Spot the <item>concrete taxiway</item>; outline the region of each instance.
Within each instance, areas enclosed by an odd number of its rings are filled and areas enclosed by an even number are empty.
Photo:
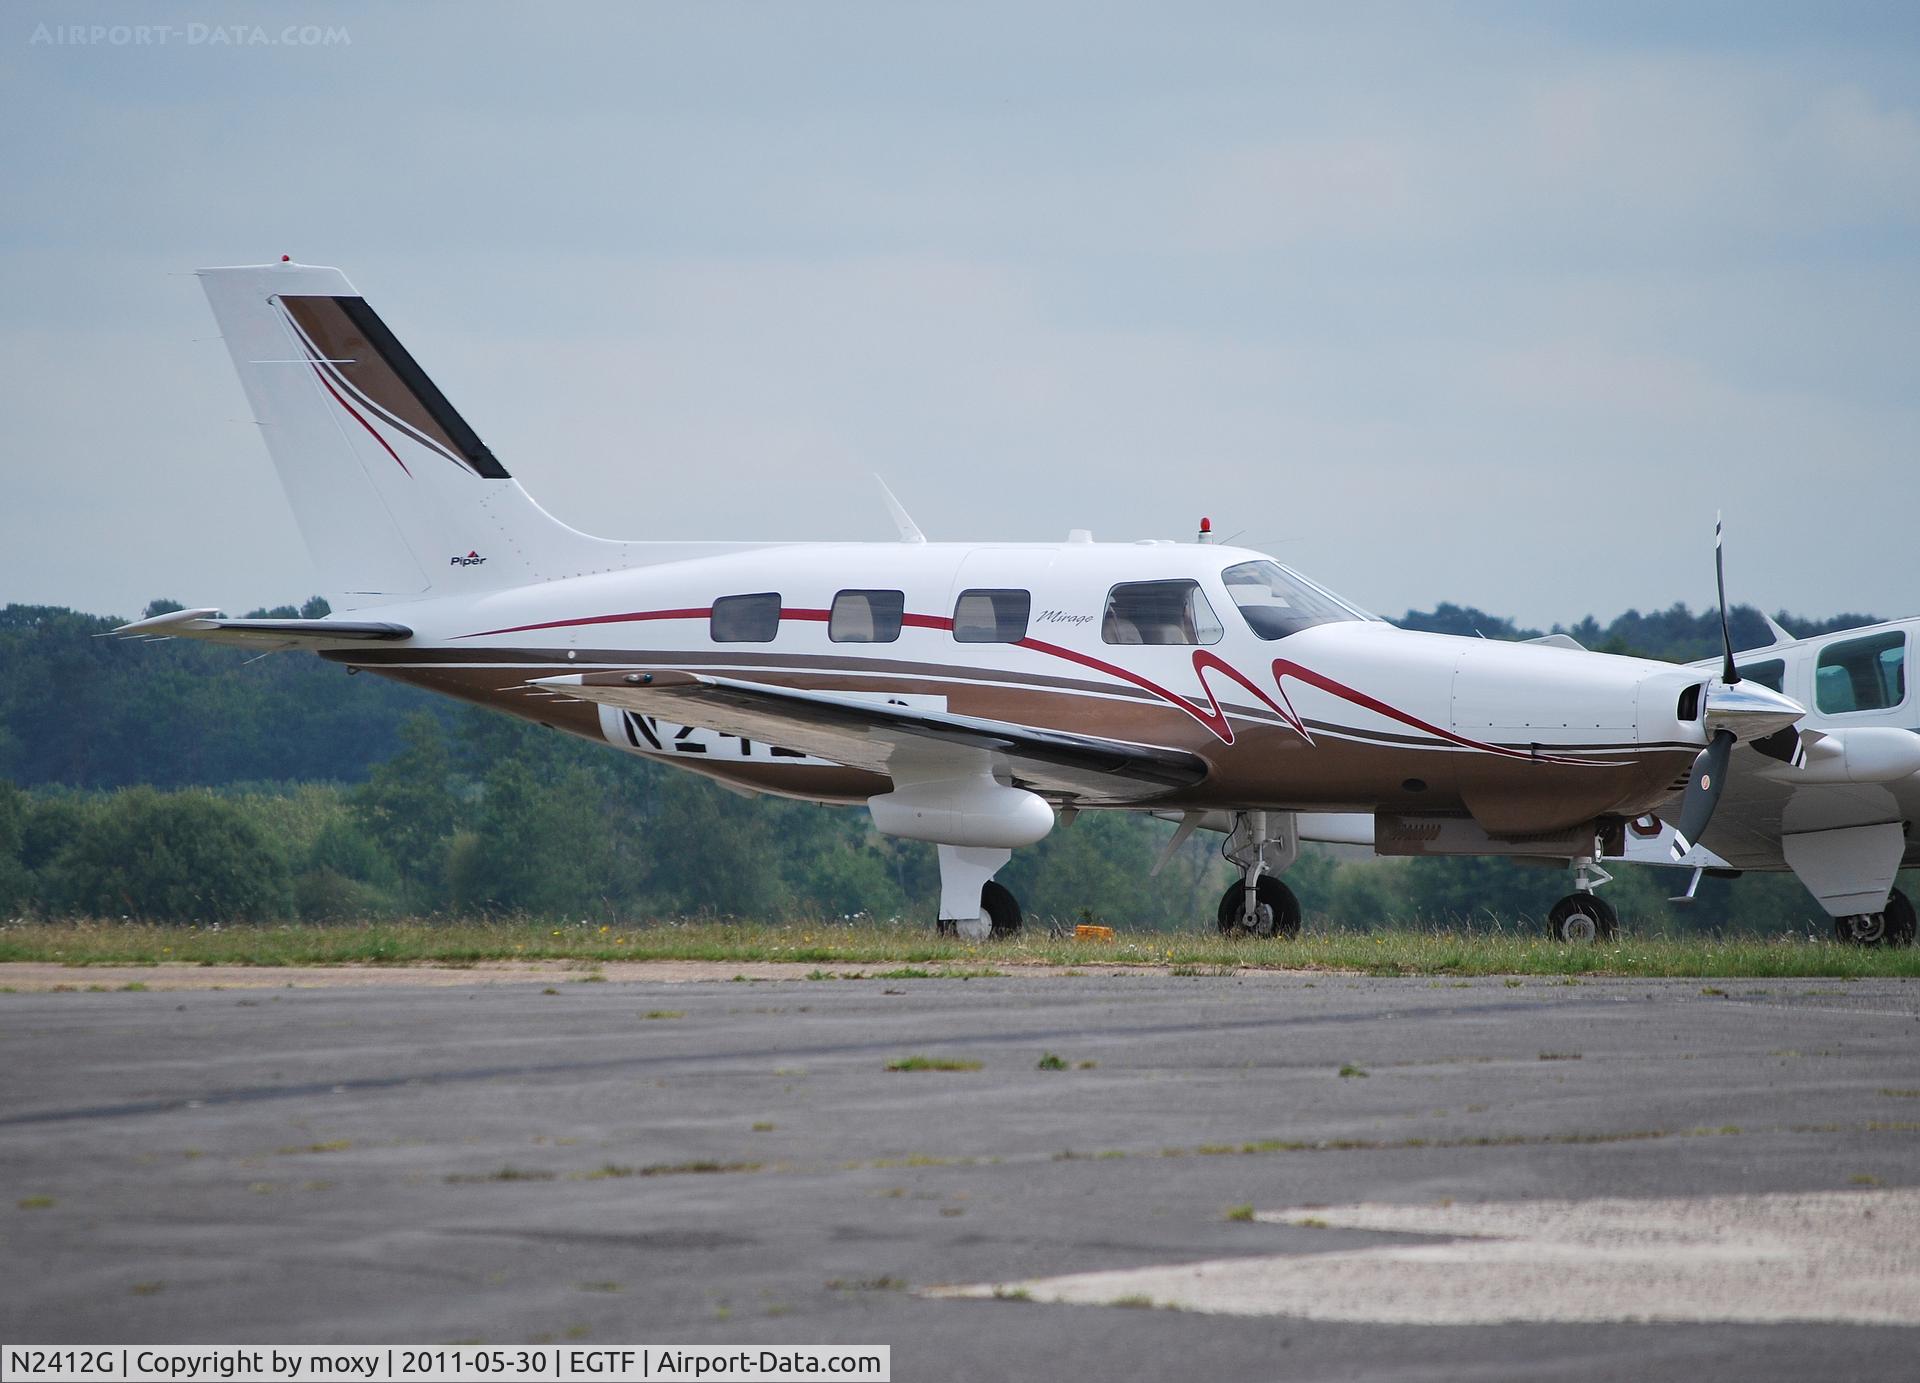
[[[1212,1377],[1910,1379],[1920,1349],[1920,985],[1899,981],[1590,981],[1113,973],[928,980],[869,967],[861,979],[576,978],[472,973],[452,983],[226,989],[86,992],[97,972],[67,971],[74,992],[0,993],[0,1247],[13,1268],[0,1301],[0,1337],[41,1342],[889,1343],[897,1379]],[[912,1055],[979,1069],[888,1071]]]

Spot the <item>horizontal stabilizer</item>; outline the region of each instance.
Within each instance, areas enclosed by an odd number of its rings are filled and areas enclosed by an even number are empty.
[[[1205,761],[1184,750],[1068,733],[914,707],[841,693],[797,689],[677,671],[614,671],[539,678],[533,685],[567,696],[766,742],[787,745],[831,761],[886,774],[895,755],[934,743],[981,750],[1000,756],[1016,780],[1041,790],[1100,800],[1131,800],[1199,783],[1209,772]]]
[[[407,640],[414,635],[410,627],[390,622],[370,622],[330,619],[226,619],[216,607],[171,612],[123,625],[111,632],[118,636],[141,638],[185,637],[266,651],[350,647],[363,642]]]

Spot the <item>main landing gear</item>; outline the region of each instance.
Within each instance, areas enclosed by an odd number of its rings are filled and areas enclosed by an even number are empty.
[[[1837,942],[1865,946],[1901,946],[1914,944],[1916,934],[1916,915],[1913,902],[1898,888],[1891,890],[1885,909],[1877,913],[1843,916],[1834,918],[1834,934]]]
[[[991,878],[1010,858],[1011,850],[1003,848],[944,846],[937,847],[941,879],[941,900],[937,926],[937,934],[975,939],[1006,939],[1020,934],[1024,918],[1019,903],[1011,891]]]
[[[982,888],[980,900],[981,915],[987,926],[987,936],[996,940],[1017,936],[1023,928],[1023,915],[1016,896],[1002,884],[990,880]],[[937,922],[937,933],[950,936],[960,934],[961,921],[953,919],[942,919]]]
[[[1291,940],[1299,934],[1302,913],[1296,895],[1276,876],[1294,862],[1298,854],[1298,840],[1293,813],[1235,812],[1233,828],[1221,849],[1224,856],[1242,870],[1242,881],[1226,889],[1216,913],[1220,933],[1230,937],[1271,937]]]
[[[1589,858],[1575,861],[1575,892],[1564,897],[1554,904],[1548,915],[1548,931],[1551,938],[1564,943],[1611,941],[1617,935],[1617,915],[1611,906],[1592,891],[1613,877]]]

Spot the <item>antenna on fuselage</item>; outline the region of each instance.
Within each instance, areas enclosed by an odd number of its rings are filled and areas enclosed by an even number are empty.
[[[880,489],[885,503],[898,530],[900,542],[915,544],[926,544],[927,538],[882,478],[876,472],[872,477]]]

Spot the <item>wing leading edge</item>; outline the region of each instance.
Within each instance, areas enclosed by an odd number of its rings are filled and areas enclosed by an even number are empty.
[[[1194,785],[1208,776],[1206,761],[1186,751],[989,720],[831,692],[805,690],[678,671],[617,671],[574,674],[538,679],[532,684],[567,696],[798,749],[818,757],[887,775],[894,756],[937,746],[990,753],[1002,759],[1016,780],[1027,787],[1097,800],[1135,800]]]

